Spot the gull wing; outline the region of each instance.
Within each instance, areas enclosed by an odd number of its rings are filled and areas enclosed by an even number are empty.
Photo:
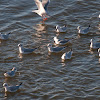
[[[70,41],[70,39],[68,40],[64,40],[58,41],[63,44],[64,43],[66,43]]]
[[[59,52],[63,50],[64,49],[66,48],[64,47],[56,47],[52,48],[54,52]]]
[[[19,88],[19,86],[9,86],[8,88],[10,89],[7,89],[11,92],[14,92],[18,90]]]
[[[45,10],[47,11],[48,4],[50,3],[50,0],[42,0],[42,4]]]
[[[34,50],[35,49],[30,49],[26,48],[25,47],[24,52],[33,52]]]
[[[37,0],[34,0],[38,8],[38,10],[44,11],[45,13],[45,10],[43,6],[41,1]]]
[[[9,71],[11,72],[7,72],[5,73],[9,75],[12,76],[16,73],[13,71]]]

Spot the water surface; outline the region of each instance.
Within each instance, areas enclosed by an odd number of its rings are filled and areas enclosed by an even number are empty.
[[[98,0],[51,0],[48,9],[51,16],[43,25],[41,22],[42,18],[36,14],[31,11],[37,8],[33,0],[0,0],[0,32],[5,33],[11,33],[9,40],[5,41],[0,41],[0,96],[0,100],[6,99],[9,100],[99,100],[100,98],[100,59],[98,56],[97,50],[93,51],[89,51],[90,39],[93,38],[95,42],[98,41],[100,42],[100,23],[97,17],[100,13],[100,1]],[[69,44],[67,48],[62,52],[58,54],[49,54],[47,48],[47,43],[53,43],[53,36],[57,36],[62,39],[65,38],[73,38],[72,43],[73,44]],[[23,82],[23,84],[21,88],[18,92],[14,93],[7,93],[6,98],[2,85],[5,81],[10,85],[14,85]],[[33,53],[28,55],[19,55],[18,46],[17,46],[20,42],[26,47],[33,48],[38,47],[40,48]],[[84,28],[91,24],[91,29],[89,35],[85,35],[81,36],[77,34],[77,26],[81,25]],[[4,72],[8,71],[12,69],[12,67],[17,67],[18,71],[15,78],[4,78]],[[72,59],[64,62],[61,61],[61,55],[72,48],[73,50],[73,54]],[[67,23],[68,29],[65,34],[59,34],[55,32],[55,25],[63,25]]]

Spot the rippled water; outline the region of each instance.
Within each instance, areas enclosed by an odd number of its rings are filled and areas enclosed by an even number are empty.
[[[7,33],[11,32],[10,39],[6,41],[0,41],[0,96],[0,100],[6,99],[9,100],[99,100],[100,98],[100,59],[98,56],[97,50],[93,51],[89,51],[90,39],[92,38],[96,41],[100,41],[100,24],[98,18],[97,18],[100,13],[100,0],[51,0],[51,2],[48,9],[51,16],[44,24],[41,23],[42,19],[36,14],[31,11],[37,8],[33,0],[0,0],[0,32]],[[60,39],[67,38],[73,38],[72,43],[73,44],[69,44],[66,50],[58,54],[49,54],[47,48],[47,43],[53,43],[53,37],[57,35]],[[23,84],[21,88],[18,92],[14,93],[7,93],[5,98],[5,93],[2,85],[5,81],[10,85],[14,85],[23,82]],[[19,55],[18,46],[17,46],[20,42],[26,47],[34,48],[35,47],[39,47],[39,49],[35,51],[35,53],[27,55]],[[86,28],[90,23],[91,29],[89,35],[79,36],[77,32],[77,26],[80,25]],[[12,69],[12,67],[17,67],[18,71],[15,78],[4,78],[3,73]],[[61,61],[61,55],[67,51],[71,48],[73,49],[73,54],[72,59],[64,62]],[[56,24],[61,25],[67,24],[68,28],[67,32],[64,34],[58,34],[55,32],[55,28]]]

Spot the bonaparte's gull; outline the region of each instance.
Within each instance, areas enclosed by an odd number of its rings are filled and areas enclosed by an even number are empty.
[[[13,67],[12,71],[4,73],[4,76],[7,77],[14,77],[17,70],[16,67]]]
[[[0,33],[0,39],[5,40],[7,40],[9,37],[10,33],[4,34]]]
[[[34,0],[38,8],[38,10],[34,10],[31,12],[34,12],[41,16],[45,22],[46,19],[47,21],[47,17],[50,17],[46,14],[48,14],[47,9],[48,5],[50,2],[50,0],[42,0],[42,2],[38,0]]]
[[[99,56],[100,58],[100,47],[98,50]]]
[[[67,30],[67,26],[65,25],[61,27],[58,25],[56,27],[56,31],[59,32],[66,32]]]
[[[65,40],[67,39],[60,40],[62,39],[58,39],[55,35],[54,40],[54,42],[58,45],[64,45],[68,43],[68,41],[69,43],[71,39]]]
[[[15,92],[19,89],[22,84],[21,82],[19,85],[12,86],[8,86],[8,84],[6,83],[4,83],[3,86],[5,88],[5,92]]]
[[[62,61],[63,60],[71,59],[71,58],[73,51],[71,50],[68,52],[64,53],[61,57]]]
[[[58,53],[65,49],[67,47],[52,47],[52,44],[50,43],[46,46],[48,47],[48,51],[52,53],[55,52],[53,53]]]
[[[23,54],[29,54],[36,50],[37,48],[32,49],[28,48],[25,48],[21,45],[23,44],[18,44],[19,50],[20,53]]]
[[[100,43],[99,42],[95,43],[93,43],[93,39],[91,39],[90,42],[90,48],[92,49],[96,49],[100,48]]]
[[[77,27],[79,35],[80,34],[87,34],[90,30],[90,24],[87,28],[83,29],[82,30],[81,26],[79,26]]]

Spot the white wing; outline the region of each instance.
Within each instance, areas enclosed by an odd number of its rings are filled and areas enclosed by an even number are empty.
[[[41,1],[37,0],[34,0],[38,8],[38,9],[41,13],[45,13],[45,9],[44,8]]]

